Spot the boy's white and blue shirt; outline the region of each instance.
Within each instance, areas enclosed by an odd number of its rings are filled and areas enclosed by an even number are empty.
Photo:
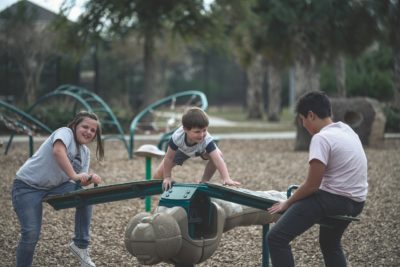
[[[201,155],[205,153],[205,152],[210,153],[216,149],[217,147],[212,136],[207,132],[206,136],[202,142],[190,145],[187,144],[186,139],[186,134],[182,125],[174,132],[169,142],[169,146],[175,151],[179,150],[180,151],[189,157],[196,157]]]

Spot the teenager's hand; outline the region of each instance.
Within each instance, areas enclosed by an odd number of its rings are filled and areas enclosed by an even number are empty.
[[[93,178],[90,179],[90,182],[94,183],[96,185],[101,183],[102,182],[102,178],[98,175],[93,173],[89,175]]]
[[[167,177],[163,179],[162,190],[165,191],[169,190],[171,187],[172,180],[171,177]]]
[[[90,175],[87,173],[79,173],[78,175],[77,173],[73,180],[78,181],[80,181],[80,183],[82,186],[86,186],[90,184],[90,180],[89,179]]]
[[[242,183],[233,180],[229,178],[227,180],[226,178],[223,182],[223,185],[234,186],[240,186],[241,184]]]
[[[288,201],[284,201],[282,202],[276,203],[266,210],[271,214],[279,213],[283,213],[286,209],[288,209],[290,205],[286,202]]]

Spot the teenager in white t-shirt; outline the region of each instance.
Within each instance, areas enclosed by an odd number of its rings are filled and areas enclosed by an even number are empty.
[[[310,92],[301,97],[297,104],[296,110],[301,120],[303,125],[312,136],[309,151],[309,168],[307,177],[294,194],[285,201],[276,204],[267,210],[271,213],[284,213],[267,235],[272,266],[294,266],[293,256],[291,251],[290,242],[315,224],[322,222],[328,223],[330,227],[321,225],[319,239],[321,250],[324,258],[325,266],[330,267],[346,266],[346,259],[341,246],[341,239],[344,232],[350,222],[336,219],[327,219],[327,216],[344,215],[356,216],[362,212],[368,189],[367,176],[367,159],[358,135],[347,125],[341,122],[334,123],[331,118],[331,106],[329,98],[322,92]]]
[[[173,167],[177,165],[182,165],[184,161],[190,158],[199,156],[205,160],[209,160],[206,165],[201,182],[208,182],[217,169],[221,176],[224,185],[229,185],[236,186],[241,184],[231,179],[225,162],[223,158],[223,154],[214,142],[214,140],[207,130],[209,125],[209,120],[207,115],[201,108],[194,107],[187,110],[182,117],[182,126],[174,132],[168,144],[168,148],[164,158],[158,167],[152,179],[163,179],[163,189],[167,190],[171,187],[172,179],[171,175]]]

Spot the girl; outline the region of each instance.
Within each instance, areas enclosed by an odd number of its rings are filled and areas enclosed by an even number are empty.
[[[16,174],[12,190],[12,202],[21,226],[21,235],[16,253],[16,267],[31,266],[36,245],[39,239],[42,220],[42,200],[47,196],[65,193],[75,190],[78,181],[85,186],[91,183],[101,184],[101,177],[94,173],[89,173],[90,152],[86,145],[96,138],[97,142],[96,155],[98,160],[102,160],[104,153],[103,144],[101,138],[101,129],[98,117],[93,113],[82,111],[77,114],[67,127],[59,128],[48,137],[33,156],[26,161]],[[89,233],[92,211],[92,206],[84,206],[76,209],[75,218],[75,236],[70,245],[70,249],[81,262],[82,266],[96,266],[90,259],[88,248],[90,238]]]

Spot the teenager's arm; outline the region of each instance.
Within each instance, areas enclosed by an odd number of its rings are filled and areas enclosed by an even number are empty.
[[[57,162],[61,168],[68,176],[72,180],[77,181],[86,182],[87,179],[89,175],[87,173],[83,173],[77,174],[74,170],[67,155],[67,150],[64,144],[61,140],[58,140],[54,142],[53,147],[53,154]]]
[[[297,201],[309,196],[314,193],[319,189],[325,170],[325,165],[319,160],[314,159],[310,161],[309,166],[308,175],[306,179],[299,187],[290,198],[283,202],[277,203],[272,206],[267,210],[272,214],[282,212],[284,211]]]

